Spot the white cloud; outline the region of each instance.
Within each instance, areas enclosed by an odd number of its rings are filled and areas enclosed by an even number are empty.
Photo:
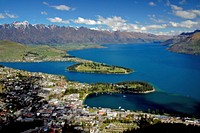
[[[162,29],[167,27],[167,24],[155,25],[151,25],[143,26],[136,23],[135,24],[133,23],[128,23],[128,21],[118,16],[116,16],[105,18],[101,16],[98,16],[97,20],[85,19],[80,17],[77,19],[73,20],[74,23],[84,24],[91,25],[97,25],[106,26],[108,30],[116,31],[120,30],[119,31],[138,32],[142,32],[150,30]]]
[[[164,31],[166,32],[160,31],[153,32],[155,33],[153,34],[160,35],[169,35],[170,36],[177,35],[183,32],[184,31],[179,31],[175,30],[177,31],[173,30],[169,30],[171,31]]]
[[[175,5],[171,5],[171,8],[174,10],[183,10],[183,8],[181,7],[179,7]]]
[[[90,25],[97,25],[106,26],[108,30],[111,29],[109,30],[118,31],[116,30],[124,31],[128,31],[132,32],[135,31],[139,31],[139,27],[135,24],[127,23],[127,20],[125,20],[120,17],[116,16],[105,18],[101,16],[98,16],[97,20],[85,19],[81,17],[77,18],[79,19],[71,20],[75,23]]]
[[[161,19],[158,19],[156,15],[154,14],[150,15],[147,16],[151,19],[149,20],[151,20],[157,23],[164,23],[165,21]]]
[[[15,14],[5,13],[0,13],[0,19],[7,18],[18,18],[18,16],[14,15]]]
[[[142,29],[143,30],[145,31],[152,30],[162,29],[167,27],[167,24],[164,24],[160,25],[153,25],[143,26]]]
[[[193,28],[199,24],[200,25],[198,22],[196,22],[189,20],[185,20],[187,21],[183,21],[179,23],[170,21],[170,23],[169,21],[170,26],[175,27],[188,28]]]
[[[60,5],[56,6],[50,6],[58,10],[64,11],[68,11],[72,8],[71,7],[64,5]]]
[[[49,7],[49,3],[45,2],[43,2],[44,5],[48,5]]]
[[[150,19],[157,23],[161,23],[165,22],[165,21],[161,19],[151,18]]]
[[[186,0],[182,0],[178,3],[182,5],[186,3]]]
[[[200,16],[200,10],[191,10],[192,12],[199,16]]]
[[[182,18],[189,19],[193,19],[197,17],[197,14],[191,11],[176,11],[173,13],[177,16],[181,17]]]
[[[56,23],[60,23],[69,24],[69,21],[67,20],[62,20],[64,19],[57,17],[53,17],[55,18],[46,18],[51,22]]]
[[[98,19],[101,23],[109,27],[111,30],[116,31],[118,30],[123,31],[135,32],[139,32],[140,30],[140,29],[137,24],[127,23],[127,20],[125,20],[120,17],[116,16],[112,17],[104,18],[100,16],[99,15]]]
[[[99,21],[97,21],[89,19],[85,19],[81,17],[78,17],[78,19],[72,21],[75,23],[81,24],[92,25],[97,25],[102,23]]]
[[[5,17],[1,12],[0,14],[0,19],[6,18]]]
[[[136,25],[137,24],[141,23],[139,21],[135,21]]]
[[[43,15],[47,15],[49,14],[45,11],[42,11],[41,14]]]
[[[117,27],[122,26],[126,24],[126,20],[125,20],[120,17],[116,16],[112,17],[104,18],[100,16],[98,16],[98,20],[102,22],[101,23],[111,27]]]
[[[152,2],[147,3],[151,6],[155,6],[157,5],[153,2]]]
[[[169,27],[178,28],[192,28],[198,24],[198,22],[194,22],[190,20],[185,21],[178,23],[170,21],[168,24],[162,24],[156,25],[158,24],[146,25],[147,26],[137,24],[129,23],[124,19],[120,17],[117,16],[105,18],[101,16],[98,16],[97,20],[85,19],[80,17],[77,19],[72,21],[75,23],[91,25],[103,25],[107,27],[109,29],[114,31],[121,30],[119,31],[137,32],[146,32],[160,29],[164,29]],[[157,17],[155,15],[151,15],[152,19],[153,18]]]
[[[19,17],[13,14],[5,13],[5,16],[7,16],[7,18],[17,18]]]
[[[43,4],[53,8],[57,10],[66,11],[72,10],[73,11],[76,9],[71,7],[70,7],[66,5],[53,5],[53,6],[46,2],[43,2]]]
[[[99,16],[95,19],[88,19],[80,17],[74,20],[69,20],[72,22],[80,24],[93,25],[95,25],[95,27],[89,27],[92,29],[96,30],[103,29],[111,31],[122,31],[133,32],[137,32],[150,33],[148,32],[159,34],[175,34],[179,33],[176,31],[181,29],[180,28],[184,30],[189,29],[197,29],[198,25],[200,25],[200,22],[197,22],[189,20],[184,21],[180,22],[174,22],[172,21],[168,22],[161,20],[155,18],[158,16],[154,15],[147,15],[151,18],[155,20],[153,21],[162,22],[162,24],[157,24],[143,25],[140,23],[131,23],[119,16],[108,17],[106,18]],[[169,31],[167,28],[172,29],[174,29],[169,32]],[[162,32],[162,29],[166,30],[164,31],[166,32]]]
[[[200,10],[183,10],[183,8],[181,7],[179,7],[175,5],[170,4],[171,7],[174,14],[175,15],[182,18],[187,19],[193,19],[199,16],[200,16]]]

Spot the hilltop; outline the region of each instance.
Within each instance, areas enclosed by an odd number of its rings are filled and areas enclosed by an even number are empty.
[[[26,21],[24,22],[15,22],[10,24],[6,24],[0,25],[0,40],[8,40],[24,44],[57,44],[80,44],[85,43],[93,45],[94,44],[108,44],[129,43],[139,43],[158,42],[163,41],[169,39],[169,37],[167,36],[157,35],[144,33],[134,32],[111,31],[101,30],[93,30],[88,28],[82,27],[77,28],[75,27],[68,27],[53,25],[36,24],[34,25],[30,24]]]
[[[175,52],[181,53],[192,54],[200,54],[200,30],[195,30],[197,31],[187,33],[183,33],[177,36],[173,37],[173,38],[166,41],[165,44],[169,45],[168,51],[169,50]]]

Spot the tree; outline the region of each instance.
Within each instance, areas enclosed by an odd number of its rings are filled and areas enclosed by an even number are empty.
[[[148,113],[151,113],[151,109],[149,107],[148,109]]]

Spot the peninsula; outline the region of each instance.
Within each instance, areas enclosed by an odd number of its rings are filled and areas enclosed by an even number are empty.
[[[90,87],[83,90],[82,88],[82,90],[74,88],[66,89],[65,91],[65,95],[67,95],[75,93],[79,93],[79,98],[83,100],[89,95],[93,94],[104,93],[131,93],[129,94],[138,93],[150,93],[155,91],[154,87],[148,83],[140,81],[125,81],[127,82],[111,83],[102,83],[90,84]]]
[[[132,70],[131,69],[117,66],[109,65],[101,63],[93,62],[85,62],[83,63],[79,63],[72,66],[70,66],[66,69],[69,71],[80,72],[91,73],[95,73],[110,74],[128,74],[134,71]]]

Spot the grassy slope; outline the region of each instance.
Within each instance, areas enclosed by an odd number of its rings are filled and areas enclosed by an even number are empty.
[[[23,54],[24,54],[27,49],[27,46],[25,46],[21,44],[7,41],[0,41],[0,60],[7,60],[12,59],[14,60],[21,59]]]
[[[53,58],[54,57],[65,55],[65,51],[60,50],[50,47],[46,45],[38,46],[26,46],[18,43],[7,41],[0,41],[0,61],[11,61],[22,60],[24,56],[25,57],[33,57],[37,59],[43,59],[47,57]]]
[[[63,51],[58,49],[56,49],[46,45],[40,45],[42,46],[37,46],[31,47],[30,46],[29,51],[37,53],[41,56],[48,56],[52,57],[55,56],[59,56],[63,54],[64,56],[65,52],[63,49]]]

